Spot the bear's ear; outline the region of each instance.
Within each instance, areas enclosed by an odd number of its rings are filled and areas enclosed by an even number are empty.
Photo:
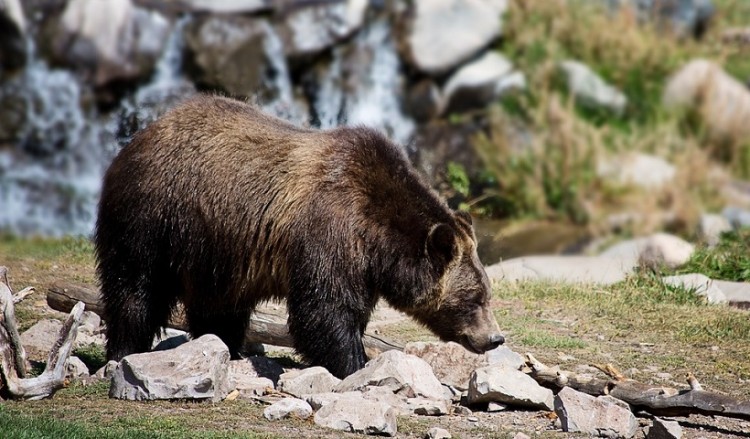
[[[453,229],[446,224],[442,223],[433,226],[428,235],[425,247],[425,252],[430,261],[446,265],[458,254],[458,244],[456,235]]]

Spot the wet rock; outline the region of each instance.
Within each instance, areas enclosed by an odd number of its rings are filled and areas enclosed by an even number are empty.
[[[0,81],[8,74],[12,73],[22,68],[25,64],[27,60],[26,41],[25,43],[27,25],[25,16],[19,0],[6,0],[0,3],[0,42]]]
[[[184,32],[187,55],[186,73],[201,87],[222,90],[234,96],[249,97],[258,93],[263,94],[267,70],[271,67],[265,47],[271,37],[272,28],[264,19],[240,16],[206,16],[195,19],[185,26]]]
[[[526,85],[525,78],[521,72],[514,72],[511,62],[499,53],[493,51],[489,51],[478,59],[462,66],[448,79],[443,89],[443,94],[445,101],[443,113],[461,112],[483,107],[510,92],[524,89]]]
[[[317,366],[304,369],[291,371],[281,374],[278,383],[278,390],[300,397],[308,395],[330,392],[342,381],[333,375],[323,367]]]
[[[435,427],[430,428],[425,436],[425,439],[451,439],[452,437],[449,431],[442,428]]]
[[[651,267],[665,266],[669,268],[676,268],[686,263],[694,252],[695,246],[678,237],[664,233],[658,233],[650,236],[622,242],[611,247],[604,251],[600,256],[618,258],[627,261],[635,259],[639,264]]]
[[[618,114],[623,112],[627,104],[627,97],[615,88],[607,83],[586,65],[577,61],[569,60],[561,62],[561,68],[567,78],[567,86],[569,90],[575,97],[577,101],[583,105],[593,108],[604,109]]]
[[[307,419],[312,415],[313,411],[309,404],[303,400],[295,398],[284,398],[265,408],[263,413],[265,418],[271,421],[283,419],[290,417],[300,419]]]
[[[471,375],[467,400],[469,404],[475,404],[493,402],[497,402],[513,406],[549,410],[553,410],[553,396],[552,391],[541,386],[532,378],[520,371],[500,366],[490,366],[476,369]]]
[[[157,12],[147,10],[134,6],[130,0],[113,0],[102,2],[95,2],[84,0],[71,0],[67,5],[50,40],[50,55],[57,64],[61,64],[76,70],[86,80],[100,86],[116,80],[120,81],[135,80],[145,78],[153,71],[156,61],[162,52],[171,26],[167,19]]]
[[[317,425],[337,430],[374,435],[394,436],[397,431],[397,411],[388,404],[375,401],[367,400],[360,396],[342,396],[342,397],[322,407],[315,413],[314,420]]]
[[[367,363],[364,368],[347,377],[334,388],[335,392],[343,392],[361,390],[368,386],[381,386],[408,397],[419,396],[439,400],[444,398],[444,392],[439,380],[435,376],[429,364],[417,357],[393,350],[385,352]]]
[[[649,430],[646,439],[682,439],[682,429],[678,422],[674,421],[667,421],[657,417],[655,417],[652,427]]]
[[[65,377],[69,379],[75,379],[89,376],[89,371],[87,366],[76,356],[70,356],[65,364],[66,370]]]
[[[554,409],[561,422],[562,430],[566,432],[580,432],[600,437],[615,438],[632,438],[636,433],[638,426],[638,421],[630,410],[602,399],[591,396],[574,390],[566,386],[554,398]]]
[[[59,334],[63,326],[62,322],[52,319],[43,319],[36,323],[20,335],[21,342],[26,352],[27,360],[33,361],[46,362],[51,349],[59,337]]]
[[[221,401],[231,390],[228,375],[229,351],[225,344],[215,335],[209,334],[171,350],[127,355],[118,365],[114,373],[109,397],[132,400],[177,399],[210,399],[214,401]]]
[[[457,343],[427,342],[415,342],[405,345],[404,353],[419,357],[428,363],[441,383],[463,390],[468,389],[470,373],[475,369],[489,364],[486,355],[478,355],[470,352]]]
[[[740,142],[750,136],[750,125],[746,123],[750,118],[750,92],[744,84],[728,74],[718,65],[711,61],[698,59],[689,62],[670,78],[664,90],[663,99],[664,104],[670,108],[681,108],[694,111],[701,118],[708,135],[716,142]],[[731,155],[731,150],[725,152]]]
[[[697,295],[705,297],[709,304],[718,304],[727,303],[727,298],[723,291],[718,286],[714,285],[713,280],[703,274],[697,273],[662,277],[662,281],[667,285],[688,290],[694,291]]]
[[[599,177],[611,180],[618,184],[639,187],[645,189],[659,189],[670,183],[674,180],[676,173],[676,167],[660,157],[636,152],[608,160],[604,160],[597,164],[597,173]]]
[[[501,26],[501,16],[507,8],[507,0],[418,0],[413,2],[411,13],[407,14],[406,32],[402,37],[406,57],[413,66],[422,71],[431,74],[442,74],[468,59],[500,35]]]
[[[292,8],[284,12],[279,29],[279,33],[284,43],[285,53],[291,58],[310,57],[330,47],[348,37],[362,26],[369,0],[347,0],[319,4],[307,5]]]

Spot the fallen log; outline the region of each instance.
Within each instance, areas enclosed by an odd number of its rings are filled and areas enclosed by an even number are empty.
[[[13,399],[40,399],[51,396],[58,390],[65,386],[65,363],[71,354],[85,306],[81,301],[71,307],[70,314],[63,325],[58,339],[50,351],[44,372],[38,377],[26,378],[25,361],[25,354],[18,332],[15,317],[14,303],[18,303],[27,295],[34,291],[27,288],[14,295],[7,280],[7,271],[6,267],[0,267],[0,308],[2,312],[0,316],[0,394]]]
[[[594,378],[578,375],[573,372],[560,370],[558,366],[552,367],[546,366],[530,354],[526,354],[526,361],[529,375],[542,385],[557,391],[566,386],[593,396],[609,395],[627,403],[637,410],[646,412],[656,416],[688,416],[692,414],[711,416],[721,416],[746,420],[750,420],[750,401],[740,401],[732,397],[703,390],[700,384],[692,373],[686,376],[690,388],[681,390],[672,388],[650,385],[626,378],[611,365],[593,365],[607,374],[608,378]]]
[[[47,302],[50,307],[58,311],[67,312],[79,301],[86,304],[87,309],[102,316],[103,306],[100,300],[98,291],[87,286],[72,283],[56,282],[49,287],[47,294]],[[246,343],[261,343],[278,346],[293,347],[293,341],[286,324],[273,315],[257,311],[251,316],[246,336]],[[364,333],[363,340],[365,348],[371,356],[390,350],[404,350],[402,345],[370,333]],[[171,317],[167,325],[169,327],[182,330],[187,330],[187,325],[183,313],[178,310]]]

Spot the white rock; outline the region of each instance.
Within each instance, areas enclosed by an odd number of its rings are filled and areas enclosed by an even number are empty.
[[[293,9],[284,14],[280,32],[286,44],[284,48],[287,55],[291,57],[313,55],[331,46],[350,35],[362,26],[369,0],[348,0],[316,5],[306,6]]]
[[[670,78],[664,91],[663,102],[668,107],[682,107],[691,108],[699,114],[703,121],[709,135],[716,139],[728,139],[741,140],[750,136],[750,126],[747,122],[750,118],[750,92],[744,84],[728,74],[718,65],[711,61],[700,59],[696,59],[688,63]]]
[[[699,234],[702,240],[710,247],[716,246],[720,241],[721,234],[732,230],[732,226],[727,218],[721,215],[715,214],[704,214],[700,216],[699,230]]]
[[[609,179],[621,185],[627,185],[639,187],[645,189],[658,189],[668,184],[674,180],[676,173],[676,167],[662,158],[655,156],[638,152],[633,152],[623,156],[612,159],[600,161],[597,166],[597,174],[603,178]]]
[[[554,409],[561,422],[562,430],[566,432],[580,432],[596,436],[612,438],[632,438],[636,433],[639,423],[631,411],[611,402],[576,391],[566,386],[556,396],[554,402]]]
[[[174,399],[210,399],[217,402],[225,398],[231,389],[228,377],[229,349],[216,335],[208,334],[171,350],[134,354],[124,357],[115,370],[110,391],[110,397],[133,400]]]
[[[342,396],[342,397],[322,407],[315,413],[314,420],[317,425],[337,430],[375,435],[395,436],[397,429],[397,410],[385,403],[365,399],[360,396]]]
[[[76,356],[70,356],[66,362],[65,366],[66,368],[66,372],[65,377],[70,379],[74,379],[89,376],[89,371],[87,366]]]
[[[615,258],[630,262],[634,259],[640,264],[652,267],[657,267],[663,265],[670,268],[676,268],[686,263],[690,258],[695,250],[695,246],[678,237],[664,233],[658,233],[650,236],[622,242],[611,247],[604,251],[600,256]]]
[[[737,282],[714,280],[713,285],[717,287],[722,291],[729,302],[740,306],[744,308],[750,308],[750,283],[744,282]]]
[[[405,40],[407,57],[414,66],[423,71],[432,74],[444,73],[469,58],[500,35],[501,27],[501,17],[507,8],[507,0],[415,0],[413,14],[407,26],[408,30]]]
[[[517,370],[501,366],[489,366],[475,370],[471,376],[467,400],[471,404],[497,402],[513,406],[553,410],[553,395],[552,391],[539,385],[535,380],[524,373]]]
[[[598,75],[586,65],[577,61],[569,60],[561,62],[561,67],[567,77],[568,88],[578,101],[585,105],[597,108],[603,108],[611,111],[617,113],[623,112],[627,104],[627,97],[615,88],[608,84]]]
[[[300,397],[308,395],[330,392],[342,381],[332,375],[325,367],[316,366],[299,370],[294,370],[281,374],[278,383],[278,390]]]
[[[432,427],[427,431],[426,439],[451,439],[452,437],[449,431],[442,428],[436,427]]]
[[[727,303],[727,298],[721,289],[715,285],[712,279],[700,273],[687,274],[662,277],[662,281],[666,284],[675,287],[682,288],[688,290],[693,290],[697,295],[705,297],[709,303],[718,304]]]
[[[306,401],[295,398],[285,398],[272,404],[264,409],[264,417],[271,421],[283,419],[290,417],[300,419],[307,419],[312,415],[313,411],[310,405]]]
[[[432,399],[444,399],[445,395],[440,381],[436,378],[430,365],[420,358],[395,350],[382,353],[367,363],[364,368],[347,377],[334,388],[335,392],[342,392],[360,390],[368,386],[382,386],[409,396],[421,396]]]
[[[511,62],[502,55],[494,51],[489,51],[478,59],[461,67],[449,78],[444,87],[443,94],[445,101],[443,112],[447,113],[464,111],[485,106],[508,92],[525,88],[525,78],[521,72],[514,72]]]

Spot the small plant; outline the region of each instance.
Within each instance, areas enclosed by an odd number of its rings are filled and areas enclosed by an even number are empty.
[[[715,279],[743,282],[750,281],[750,229],[746,228],[721,234],[720,242],[714,248],[704,247],[698,248],[688,262],[682,267],[676,271],[677,274],[692,273],[698,272]]]

